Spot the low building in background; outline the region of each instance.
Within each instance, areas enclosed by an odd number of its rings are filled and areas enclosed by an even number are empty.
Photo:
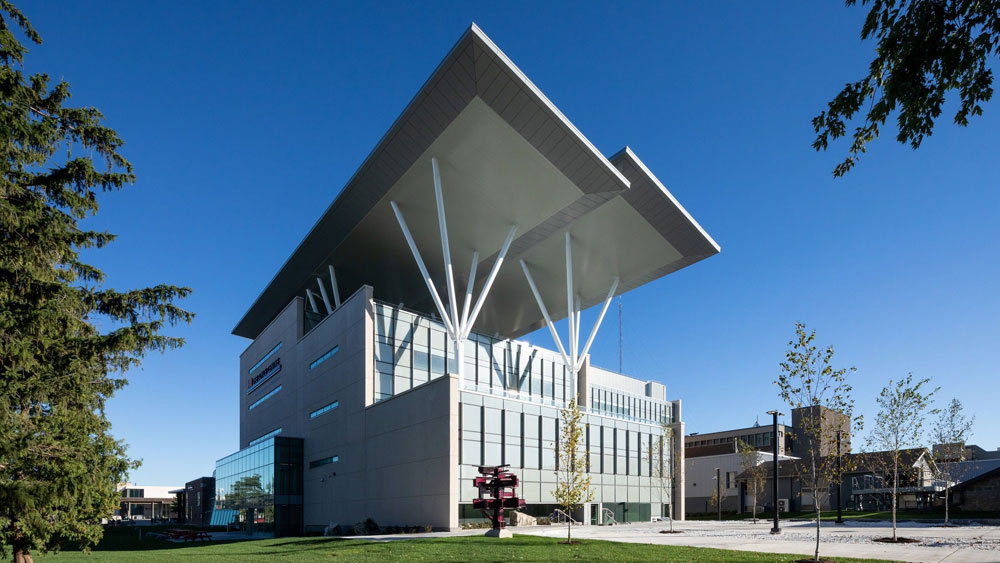
[[[176,518],[177,514],[174,510],[176,495],[170,491],[179,489],[180,487],[139,485],[132,483],[126,483],[120,487],[121,499],[119,509],[115,511],[115,518],[126,520],[151,520]]]
[[[716,494],[715,469],[719,468],[720,474],[723,512],[743,512],[751,509],[752,502],[743,480],[736,477],[744,471],[738,452],[738,443],[743,442],[752,446],[759,452],[758,462],[773,462],[773,426],[756,423],[749,427],[703,433],[693,433],[685,436],[686,514],[708,513],[718,511],[711,499]],[[850,419],[841,413],[821,407],[791,409],[792,424],[777,424],[779,461],[791,463],[808,455],[810,440],[801,430],[804,419],[813,411],[821,420],[819,452],[822,457],[837,453],[838,439],[842,453],[851,452]],[[787,482],[788,494],[801,496],[801,490],[796,483]],[[758,507],[774,505],[769,494],[765,503],[758,502]]]
[[[190,525],[199,526],[205,526],[209,524],[215,500],[215,477],[203,477],[186,483],[183,491],[184,497],[182,514],[177,518]]]
[[[685,436],[685,457],[695,457],[735,453],[737,441],[742,441],[751,445],[761,451],[772,452],[773,429],[771,425],[762,426],[756,423],[750,427],[704,433],[693,433]],[[778,424],[779,440],[779,455],[791,455],[793,440],[790,429],[787,425]]]
[[[846,472],[841,491],[841,504],[844,509],[875,511],[888,510],[892,486],[891,472],[886,471],[889,452],[881,451],[844,455],[844,466],[852,469]],[[902,451],[898,502],[901,509],[913,509],[930,508],[943,490],[943,483],[937,479],[937,468],[927,448],[915,448]],[[823,480],[820,484],[820,495],[813,494],[811,480],[808,474],[809,462],[805,459],[790,459],[779,462],[778,501],[781,510],[795,512],[815,510],[817,496],[823,510],[836,510],[836,484]],[[765,490],[771,491],[773,486],[773,464],[765,462],[767,473]],[[770,494],[764,500],[765,510],[773,510],[774,503]],[[744,480],[746,476],[741,474],[737,479]]]
[[[741,513],[751,511],[753,505],[752,490],[748,490],[745,481],[741,480],[741,475],[744,471],[742,456],[737,452],[735,443],[700,446],[689,449],[685,456],[685,506],[688,515],[717,512],[712,496],[721,491],[722,503],[722,511],[728,513]],[[773,462],[773,453],[758,450],[754,455],[756,465]],[[770,498],[770,494],[764,495],[765,490],[769,493],[770,489],[762,489],[758,497],[758,511],[765,505],[764,497]],[[798,459],[789,456],[779,455],[779,460],[791,460]],[[716,486],[717,468],[721,487]],[[692,456],[691,449],[696,450]]]
[[[990,470],[957,484],[951,488],[949,498],[950,505],[954,508],[965,511],[1000,511],[1000,467],[996,467]]]
[[[811,438],[801,430],[804,421],[812,409],[816,409],[822,423],[820,431],[821,439],[819,450],[821,456],[831,455],[837,453],[837,440],[841,441],[841,451],[847,453],[851,451],[851,426],[849,417],[841,413],[822,407],[804,407],[791,410],[791,425],[778,424],[779,456],[807,457]],[[756,423],[750,427],[704,433],[693,433],[685,436],[685,456],[690,457],[724,454],[736,451],[736,442],[741,441],[750,445],[760,451],[773,452],[773,428],[771,424],[762,425]],[[841,430],[839,438],[836,430]]]
[[[845,475],[842,492],[842,497],[846,508],[865,511],[891,510],[891,497],[893,486],[891,468],[891,452],[887,451],[854,454],[846,458],[845,463],[854,469]],[[933,507],[938,497],[944,491],[944,483],[938,479],[938,468],[927,448],[912,448],[900,452],[900,479],[896,489],[898,509],[920,509]],[[830,505],[835,508],[831,498]]]
[[[993,450],[987,450],[977,445],[956,443],[938,444],[933,445],[932,449],[935,459],[941,461],[955,462],[962,461],[977,461],[1000,460],[1000,448]]]

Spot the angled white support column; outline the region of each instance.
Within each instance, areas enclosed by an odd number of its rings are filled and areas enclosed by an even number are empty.
[[[520,264],[545,321],[550,331],[552,337],[566,365],[568,366],[572,365],[568,356],[561,342],[561,340],[551,320],[550,316],[538,291],[536,285],[524,260],[520,260]]]
[[[581,328],[581,301],[578,295],[575,300],[575,305],[574,334],[574,340],[572,345],[577,352],[576,355],[576,366],[581,365],[581,361],[582,355],[579,350],[579,345]],[[575,368],[578,372],[579,367]]]
[[[619,285],[619,278],[616,277],[607,295],[600,313],[581,351],[579,347],[581,316],[581,300],[579,296],[574,294],[571,244],[570,235],[567,231],[565,237],[567,290],[567,315],[568,333],[567,346],[564,347],[524,259],[520,261],[522,269],[555,343],[564,360],[566,366],[571,370],[573,377],[572,382],[575,390],[577,386],[578,373],[582,367],[596,335]]]
[[[619,283],[619,278],[616,277],[607,296],[601,311],[594,325],[581,353],[581,357],[585,357],[588,353],[598,330],[613,299]],[[582,366],[582,361],[577,368],[578,371]]]
[[[431,279],[406,223],[398,206],[395,201],[389,201],[406,240],[419,268],[443,323],[449,333],[454,333],[454,328],[450,321],[449,316]]]
[[[319,313],[315,300],[314,295],[309,289],[306,289],[307,298],[309,302],[314,313]]]
[[[572,265],[571,242],[570,232],[566,231],[565,236],[566,270],[567,288],[567,308],[568,330],[568,345],[570,349],[570,370],[577,364],[577,358],[576,356],[577,348],[575,344],[576,320],[575,310],[573,298],[573,278]],[[575,369],[573,374],[575,376]]]
[[[500,267],[509,249],[517,229],[516,224],[511,228],[500,250],[477,300],[476,304],[468,318],[465,322],[462,331],[463,339],[467,337],[482,307],[496,277]]]
[[[332,314],[333,310],[331,306],[325,286],[321,278],[317,278],[317,283],[319,287],[322,299],[326,308],[327,314]]]
[[[438,163],[436,157],[431,160],[433,174],[434,188],[445,269],[447,296],[450,301],[446,306],[438,293],[400,210],[395,201],[389,201],[413,256],[420,270],[430,294],[455,350],[457,374],[460,378],[460,384],[464,386],[464,345],[489,292],[513,239],[517,229],[516,225],[512,226],[499,252],[488,277],[470,313],[470,305],[472,301],[479,254],[477,250],[473,252],[472,263],[463,306],[459,308],[456,291]]]
[[[449,240],[446,221],[438,162],[436,158],[431,159],[435,195],[442,246],[442,252],[444,261],[446,282],[449,300],[452,324],[456,327],[460,326],[456,296],[455,284],[450,252]]]
[[[333,265],[328,265],[331,280],[331,284],[333,293],[335,309],[339,309],[341,305],[341,301],[337,281],[336,275]]]
[[[468,324],[468,320],[470,311],[470,305],[472,301],[472,295],[474,287],[474,283],[478,264],[478,251],[473,251],[471,268],[467,284],[466,294],[464,300],[460,326],[464,327]]]

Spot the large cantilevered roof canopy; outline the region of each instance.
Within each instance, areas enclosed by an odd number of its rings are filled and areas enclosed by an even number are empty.
[[[475,287],[483,285],[512,226],[518,229],[474,326],[477,331],[514,338],[546,325],[518,260],[526,263],[553,321],[567,317],[565,234],[572,240],[574,290],[584,308],[603,302],[616,278],[618,295],[719,252],[719,247],[628,147],[606,159],[473,23],[456,44],[233,330],[236,335],[255,338],[292,298],[314,291],[333,265],[341,294],[349,295],[362,285],[373,285],[376,298],[430,314],[437,311],[389,202],[399,207],[430,274],[443,293],[444,264],[431,165],[432,158],[438,161],[456,287],[465,289],[474,252],[478,252]]]

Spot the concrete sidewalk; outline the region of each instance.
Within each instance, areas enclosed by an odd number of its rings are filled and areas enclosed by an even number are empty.
[[[874,538],[891,536],[891,524],[880,523],[822,524],[820,556],[870,558],[918,562],[1000,562],[1000,526],[969,526],[944,528],[926,524],[905,523],[898,526],[898,536],[922,540],[920,544],[886,544],[874,542]],[[782,535],[773,536],[769,533],[771,525],[770,521],[752,522],[725,522],[688,521],[674,523],[674,529],[685,531],[679,534],[660,534],[668,526],[664,523],[647,523],[613,526],[574,526],[573,537],[614,541],[810,555],[814,551],[815,525],[810,522],[782,522]],[[512,527],[514,533],[553,537],[565,536],[566,531],[564,526]]]

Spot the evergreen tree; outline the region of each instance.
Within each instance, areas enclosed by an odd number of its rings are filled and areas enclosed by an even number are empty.
[[[103,272],[81,260],[81,250],[101,248],[115,239],[113,234],[83,229],[78,222],[98,212],[98,193],[118,191],[134,181],[133,168],[119,152],[123,142],[115,131],[102,124],[103,115],[96,109],[63,106],[70,96],[68,83],[61,81],[52,86],[47,74],[24,75],[23,62],[27,50],[15,34],[17,27],[30,42],[41,44],[41,38],[24,15],[8,1],[0,0],[0,124],[5,138],[0,176],[0,557],[11,550],[15,562],[32,562],[31,552],[56,550],[68,540],[88,548],[102,537],[101,518],[110,516],[120,501],[117,490],[129,470],[139,465],[126,456],[125,445],[112,437],[104,409],[106,401],[126,383],[124,372],[138,365],[145,353],[179,347],[184,341],[159,334],[164,325],[191,321],[193,315],[172,304],[191,290],[166,284],[121,292],[105,287]]]

